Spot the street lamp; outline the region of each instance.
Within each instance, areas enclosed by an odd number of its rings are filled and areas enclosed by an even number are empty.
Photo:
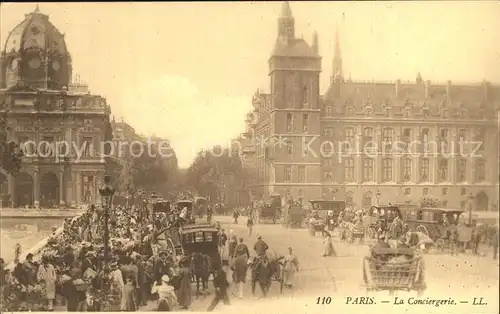
[[[115,193],[114,189],[111,185],[111,177],[107,175],[104,178],[104,184],[99,190],[101,197],[102,201],[102,205],[104,209],[104,220],[105,218],[104,225],[105,223],[104,230],[104,270],[108,270],[109,241],[109,224],[108,226],[109,218],[109,210],[111,209],[113,197]]]
[[[468,221],[469,225],[472,225],[472,214],[474,198],[472,193],[470,193],[468,199],[469,197],[468,203],[468,207],[469,217]]]
[[[380,204],[380,196],[381,194],[379,190],[378,190],[376,194],[377,204],[378,207]]]

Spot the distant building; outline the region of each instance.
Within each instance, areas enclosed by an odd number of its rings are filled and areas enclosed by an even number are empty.
[[[89,203],[98,201],[100,197],[98,191],[105,172],[105,160],[101,157],[100,144],[111,139],[109,118],[110,108],[103,97],[90,94],[87,86],[79,81],[71,83],[72,71],[72,60],[63,35],[49,20],[48,16],[40,12],[37,6],[35,11],[26,15],[24,20],[10,32],[0,56],[0,111],[8,111],[9,138],[20,144],[25,152],[21,172],[18,176],[7,176],[7,188],[3,187],[1,192],[5,206],[32,206],[38,204],[43,207],[50,207],[65,203]]]
[[[475,196],[477,210],[498,210],[499,172],[499,138],[497,117],[500,103],[500,87],[486,82],[468,85],[436,84],[426,81],[418,74],[414,82],[355,82],[345,79],[338,33],[329,88],[324,95],[320,95],[321,58],[318,53],[318,37],[315,32],[311,45],[295,35],[295,22],[289,4],[285,2],[278,20],[278,35],[269,62],[270,93],[256,92],[252,101],[254,111],[247,120],[253,145],[245,145],[244,158],[252,160],[247,167],[254,169],[256,182],[248,187],[257,199],[275,192],[304,201],[321,198],[345,199],[348,203],[363,207],[381,203],[418,202],[423,196],[431,195],[442,200],[442,207],[464,208],[470,192]],[[460,140],[469,141],[467,145],[458,145]],[[474,152],[481,157],[469,157]]]

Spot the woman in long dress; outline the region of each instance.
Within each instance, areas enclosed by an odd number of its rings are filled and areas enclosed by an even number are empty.
[[[325,237],[323,242],[324,248],[323,257],[332,256],[336,256],[336,254],[335,250],[331,241],[331,237],[330,233],[326,232],[324,232],[324,237]]]
[[[56,283],[57,277],[55,269],[53,265],[49,261],[48,257],[44,256],[42,259],[42,263],[38,270],[37,276],[37,280],[44,285],[45,291],[45,298],[47,301],[47,308],[49,311],[53,311],[53,304],[55,297]]]
[[[191,270],[189,267],[189,261],[186,257],[179,262],[181,279],[180,280],[180,286],[178,292],[178,296],[177,294],[179,304],[182,309],[186,309],[190,306],[191,302]]]
[[[290,247],[287,249],[289,250],[289,254],[285,257],[284,272],[284,285],[289,288],[291,288],[295,283],[295,273],[298,272],[299,268],[299,263],[297,258],[293,252],[292,248]]]

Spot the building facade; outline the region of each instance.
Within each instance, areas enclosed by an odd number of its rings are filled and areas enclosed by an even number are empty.
[[[318,53],[318,35],[314,33],[311,46],[295,36],[295,22],[289,4],[285,1],[278,22],[278,37],[269,61],[270,93],[257,91],[252,99],[253,111],[247,121],[252,147],[247,144],[244,158],[250,158],[256,182],[250,188],[257,199],[275,193],[301,200],[328,198],[345,199],[348,203],[361,207],[377,204],[417,202],[424,196],[439,198],[445,207],[464,208],[469,197],[474,196],[477,210],[498,210],[499,172],[499,122],[500,86],[494,86],[486,81],[477,84],[457,85],[449,81],[443,85],[424,81],[419,73],[414,82],[355,82],[344,78],[338,33],[329,89],[321,96],[319,88],[321,58]]]
[[[71,84],[72,70],[71,56],[67,48],[63,34],[50,22],[48,16],[41,13],[37,7],[35,11],[26,15],[24,20],[9,33],[0,58],[0,111],[7,112],[8,130],[8,138],[18,143],[24,153],[21,172],[16,176],[0,174],[3,178],[2,190],[4,206],[31,206],[52,207],[62,204],[77,204],[95,202],[99,197],[98,189],[101,185],[105,170],[106,161],[104,157],[105,141],[112,139],[109,120],[110,108],[103,97],[90,94],[86,85],[79,82]]]

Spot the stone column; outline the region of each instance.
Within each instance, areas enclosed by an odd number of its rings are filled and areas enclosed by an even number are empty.
[[[64,174],[65,174],[64,170],[61,170],[59,176],[59,204],[63,201],[65,201],[64,192],[65,189],[63,188],[65,187],[64,180]]]
[[[361,127],[358,127],[358,128],[354,145],[355,145],[356,154],[354,155],[355,171],[354,176],[355,174],[355,182],[359,183],[363,182],[363,168],[362,170],[363,162],[363,146],[361,142],[362,136],[361,131]]]
[[[375,142],[376,154],[375,158],[374,159],[374,172],[373,174],[374,178],[373,182],[380,183],[384,180],[382,180],[383,170],[381,169],[383,165],[382,162],[383,157],[387,157],[382,155],[382,153],[386,149],[381,147],[382,143],[382,133],[381,128],[379,125],[374,131],[374,136],[373,141]]]
[[[74,193],[74,200],[76,204],[80,204],[82,200],[81,191],[81,185],[82,177],[80,172],[76,171],[75,170],[74,183],[75,188]]]
[[[40,196],[40,177],[39,172],[40,171],[36,170],[34,172],[34,194],[33,198],[34,202],[39,202]]]

